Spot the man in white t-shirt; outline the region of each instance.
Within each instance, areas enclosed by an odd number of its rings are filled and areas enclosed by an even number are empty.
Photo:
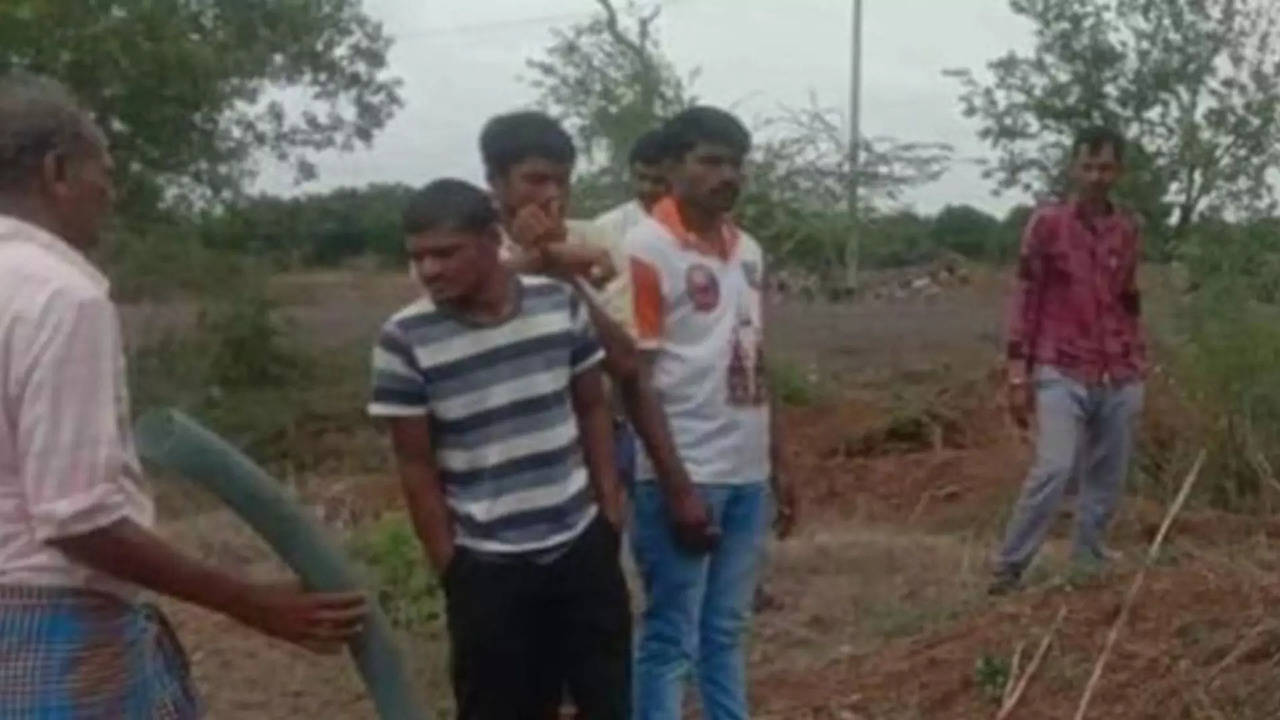
[[[739,120],[718,108],[694,107],[672,118],[665,130],[673,158],[669,166],[672,189],[626,237],[639,341],[664,406],[680,456],[710,513],[720,541],[709,554],[689,554],[673,539],[665,501],[647,457],[640,460],[634,502],[633,546],[648,597],[639,642],[634,690],[637,720],[663,720],[681,715],[684,678],[691,668],[695,669],[705,714],[710,720],[736,720],[748,717],[744,647],[752,600],[775,500],[779,535],[788,535],[796,518],[793,497],[782,473],[780,445],[764,366],[763,255],[757,242],[731,222],[729,215],[739,195],[750,136]]]
[[[645,218],[656,204],[670,192],[670,185],[667,176],[668,147],[662,129],[654,129],[641,136],[631,148],[629,162],[634,198],[596,217],[594,223],[601,231],[619,243]]]

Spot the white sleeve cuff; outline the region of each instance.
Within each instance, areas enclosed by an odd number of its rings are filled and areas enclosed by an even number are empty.
[[[430,414],[426,406],[419,407],[396,405],[381,403],[372,403],[367,406],[367,414],[372,417],[377,418],[405,418],[424,417]]]
[[[603,361],[605,354],[602,349],[598,349],[590,356],[572,368],[572,374],[576,376],[594,367]]]

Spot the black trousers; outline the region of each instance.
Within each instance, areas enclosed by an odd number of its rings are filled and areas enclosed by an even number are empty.
[[[482,559],[460,548],[445,574],[448,623],[452,644],[452,675],[459,720],[551,720],[559,717],[559,708],[566,687],[581,720],[626,720],[630,714],[631,625],[629,599],[619,560],[619,535],[601,515],[560,557],[545,565],[527,561],[500,562]]]

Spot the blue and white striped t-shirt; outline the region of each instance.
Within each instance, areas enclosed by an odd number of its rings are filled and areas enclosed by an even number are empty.
[[[495,325],[480,325],[441,309],[426,297],[401,310],[387,322],[373,351],[373,388],[369,414],[384,418],[429,416],[434,450],[452,519],[456,544],[487,553],[527,553],[557,548],[575,539],[592,521],[598,511],[584,462],[571,395],[571,382],[576,375],[598,364],[604,355],[593,333],[586,309],[566,284],[535,277],[518,277],[518,304],[512,318]]]

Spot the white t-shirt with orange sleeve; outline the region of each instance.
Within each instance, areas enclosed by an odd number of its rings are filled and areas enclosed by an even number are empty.
[[[666,411],[680,456],[696,484],[741,484],[766,481],[771,473],[769,450],[769,395],[764,364],[762,283],[764,264],[762,249],[752,237],[726,221],[717,247],[710,246],[685,229],[675,201],[668,197],[626,236],[639,346],[654,354],[653,383]],[[641,481],[655,479],[652,463],[641,453],[637,476]]]

